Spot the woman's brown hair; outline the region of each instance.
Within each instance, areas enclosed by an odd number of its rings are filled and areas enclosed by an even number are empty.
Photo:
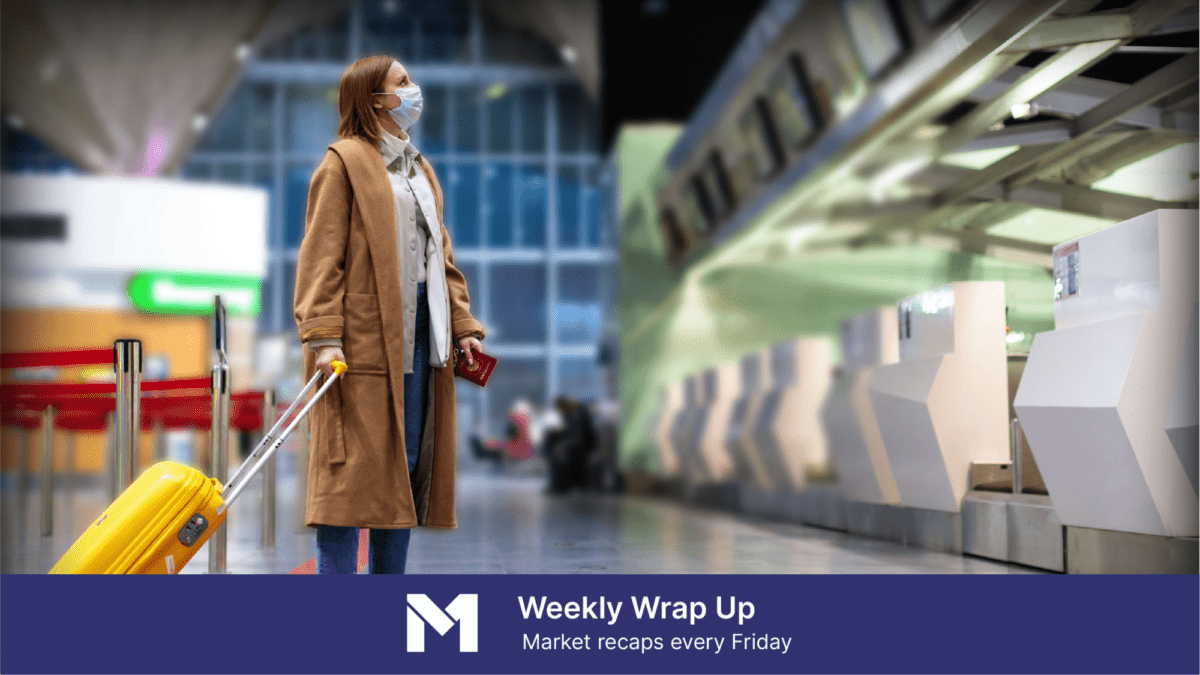
[[[357,136],[367,139],[374,145],[378,145],[382,137],[382,127],[377,117],[373,103],[385,80],[392,63],[399,60],[391,55],[383,54],[362,58],[347,68],[340,80],[338,107],[340,118],[337,137],[344,139]]]

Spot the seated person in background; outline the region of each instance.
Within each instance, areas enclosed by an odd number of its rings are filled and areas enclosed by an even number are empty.
[[[595,450],[596,440],[590,414],[583,403],[561,395],[555,402],[555,406],[561,414],[565,424],[563,429],[546,435],[546,452],[550,474],[549,491],[559,493],[563,493],[574,487],[586,487],[586,469],[591,453]]]

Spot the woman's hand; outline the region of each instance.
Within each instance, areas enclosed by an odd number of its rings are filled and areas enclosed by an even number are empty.
[[[333,374],[332,365],[332,361],[336,360],[345,362],[345,357],[341,348],[334,346],[326,346],[319,349],[316,364],[325,375],[330,378]]]
[[[473,364],[473,356],[472,351],[481,351],[481,344],[477,338],[469,336],[459,340],[458,343],[464,354],[467,359],[468,364]]]

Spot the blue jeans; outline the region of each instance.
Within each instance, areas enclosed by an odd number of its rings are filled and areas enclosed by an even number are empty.
[[[415,471],[424,427],[424,415],[428,401],[427,389],[430,372],[429,359],[429,313],[425,283],[418,283],[414,342],[413,372],[404,375],[405,419],[405,443],[407,462],[410,474]],[[357,527],[317,525],[318,574],[356,574],[359,533]],[[404,574],[411,528],[371,529],[369,537],[368,571],[372,574]]]

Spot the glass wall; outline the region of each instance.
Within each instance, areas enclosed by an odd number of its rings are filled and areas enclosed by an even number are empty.
[[[484,433],[502,434],[507,413],[516,397],[546,406],[558,395],[597,397],[605,395],[597,357],[614,284],[616,221],[601,213],[610,176],[598,155],[599,110],[560,59],[558,48],[527,30],[510,28],[469,0],[359,0],[323,25],[309,26],[261,48],[177,175],[179,179],[255,185],[269,192],[268,275],[264,283],[260,333],[297,336],[292,307],[298,249],[303,238],[307,194],[312,172],[336,137],[338,81],[346,66],[362,56],[380,52],[398,55],[421,87],[426,103],[420,123],[411,130],[414,144],[431,160],[445,192],[444,216],[454,247],[455,261],[468,280],[473,312],[489,330],[484,348],[502,361],[486,390],[460,382],[460,401]],[[3,163],[6,171],[75,172],[75,166],[5,120],[3,131]]]
[[[296,258],[303,234],[310,175],[336,137],[338,79],[347,65],[363,55],[383,52],[398,55],[422,89],[426,104],[421,120],[412,130],[413,143],[431,160],[445,192],[444,217],[454,246],[455,262],[468,279],[473,312],[489,330],[483,346],[502,362],[485,390],[461,382],[459,402],[485,421],[483,433],[501,434],[511,402],[522,396],[541,407],[558,395],[596,398],[604,394],[597,358],[612,281],[615,237],[601,220],[601,182],[606,177],[598,149],[599,110],[560,59],[557,48],[529,31],[510,28],[467,0],[362,0],[323,26],[310,27],[262,48],[248,66],[243,79],[179,173],[185,179],[256,184],[270,191],[269,274],[264,287],[261,333],[296,335],[292,307]]]

